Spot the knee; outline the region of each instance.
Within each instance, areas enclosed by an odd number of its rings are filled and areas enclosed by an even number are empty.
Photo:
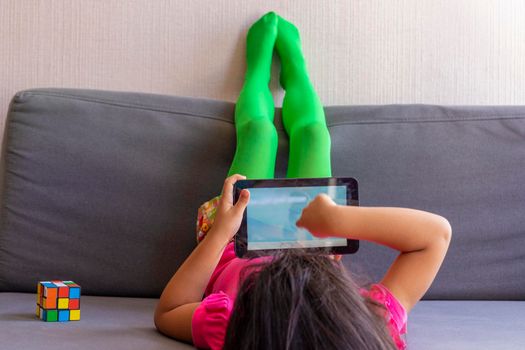
[[[321,122],[312,122],[307,124],[298,125],[293,129],[290,136],[293,137],[298,137],[302,139],[324,141],[330,141],[330,136],[329,132],[325,123]]]
[[[273,123],[267,118],[252,118],[237,126],[237,131],[240,136],[245,136],[251,138],[257,137],[258,138],[277,139],[277,132]]]

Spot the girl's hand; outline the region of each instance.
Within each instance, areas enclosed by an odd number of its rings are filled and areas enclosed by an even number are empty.
[[[320,238],[338,236],[336,226],[338,218],[336,211],[337,205],[327,194],[319,194],[304,208],[300,217],[296,223],[297,226],[307,229],[312,235]]]
[[[244,189],[241,191],[239,199],[235,205],[233,205],[233,185],[239,180],[246,179],[246,176],[235,174],[225,179],[221,197],[217,209],[215,220],[208,234],[223,237],[228,243],[237,232],[240,226],[243,217],[243,213],[249,201],[250,194],[248,190]]]

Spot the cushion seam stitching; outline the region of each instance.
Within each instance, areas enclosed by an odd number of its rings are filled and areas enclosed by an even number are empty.
[[[120,103],[116,101],[106,100],[94,98],[87,98],[73,95],[47,92],[24,91],[21,93],[36,96],[53,96],[62,98],[66,98],[88,102],[97,103],[120,107],[127,108],[138,108],[151,111],[199,117],[221,121],[234,125],[234,121],[215,116],[203,114],[169,110],[138,104]],[[447,122],[484,121],[508,119],[525,119],[525,114],[515,114],[517,115],[503,116],[466,117],[454,117],[454,119],[433,119],[411,120],[406,118],[394,120],[382,120],[368,121],[364,120],[327,123],[328,127],[343,125],[364,124],[395,124],[426,123]]]

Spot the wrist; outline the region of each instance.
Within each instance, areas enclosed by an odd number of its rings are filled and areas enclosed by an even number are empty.
[[[340,205],[335,205],[335,207],[331,210],[329,218],[329,224],[330,230],[332,235],[336,237],[346,237],[344,226],[342,225],[343,221],[342,219],[345,214],[345,210],[346,206]]]
[[[222,247],[226,247],[230,241],[231,240],[231,236],[225,233],[221,229],[216,227],[212,227],[208,232],[205,239],[207,239],[217,245]]]

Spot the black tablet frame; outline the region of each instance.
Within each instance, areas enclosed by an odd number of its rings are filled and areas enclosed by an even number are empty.
[[[241,189],[260,188],[300,187],[323,186],[338,186],[345,185],[347,190],[347,205],[355,206],[359,206],[358,182],[355,178],[349,177],[327,177],[323,178],[285,178],[239,180],[234,184],[233,199],[234,204],[238,201]],[[235,252],[237,257],[244,257],[272,255],[277,249],[262,250],[247,250],[247,217],[245,209],[239,230],[235,237]],[[359,248],[359,240],[347,239],[347,246],[325,247],[299,248],[285,248],[286,250],[293,249],[298,249],[308,251],[318,251],[331,254],[353,254],[357,252]]]

